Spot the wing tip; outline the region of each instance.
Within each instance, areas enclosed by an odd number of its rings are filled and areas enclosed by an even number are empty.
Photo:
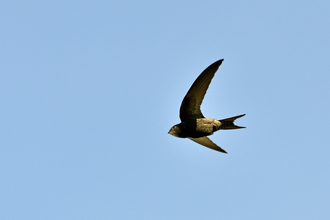
[[[224,60],[225,59],[221,59],[213,63],[215,65],[216,65],[220,66]],[[211,65],[212,65],[212,64],[211,64]]]
[[[228,154],[226,151],[221,148],[221,150],[217,150],[222,153]]]

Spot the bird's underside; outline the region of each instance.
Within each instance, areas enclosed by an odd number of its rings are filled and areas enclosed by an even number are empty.
[[[215,132],[219,130],[225,130],[234,129],[245,128],[235,125],[234,122],[237,118],[243,117],[245,114],[234,117],[220,120],[216,119],[206,118],[201,118],[195,119],[196,123],[192,124],[192,122],[186,127],[188,127],[187,132],[183,132],[186,136],[188,138],[206,147],[225,153],[227,153],[227,152],[210,140],[207,136],[211,135]],[[194,128],[196,129],[191,129]]]

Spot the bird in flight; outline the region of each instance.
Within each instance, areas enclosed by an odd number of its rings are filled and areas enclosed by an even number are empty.
[[[183,100],[180,109],[180,115],[181,123],[175,125],[170,129],[168,133],[176,137],[184,138],[188,138],[204,146],[223,153],[228,153],[210,140],[207,136],[211,135],[215,132],[219,130],[238,129],[246,127],[237,126],[233,122],[238,118],[242,117],[246,114],[224,119],[217,119],[205,118],[202,113],[200,109],[202,102],[211,81],[219,67],[223,61],[222,59],[215,62],[205,69],[198,77],[192,85]]]

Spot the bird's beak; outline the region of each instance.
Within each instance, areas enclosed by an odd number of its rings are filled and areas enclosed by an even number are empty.
[[[179,137],[178,134],[170,130],[168,133],[169,134],[175,137]]]

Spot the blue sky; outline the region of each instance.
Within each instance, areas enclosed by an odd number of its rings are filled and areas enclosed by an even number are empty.
[[[329,1],[134,1],[14,1],[1,2],[0,13],[1,36],[0,75],[0,219],[256,219],[330,219],[329,135],[330,89]],[[224,154],[208,149],[189,140],[176,138],[167,134],[170,127],[180,121],[178,115],[181,101],[195,79],[209,64],[224,59],[210,86],[202,105],[202,113],[208,117],[221,119],[247,113],[236,122],[247,129],[216,132],[210,138],[229,153]]]

